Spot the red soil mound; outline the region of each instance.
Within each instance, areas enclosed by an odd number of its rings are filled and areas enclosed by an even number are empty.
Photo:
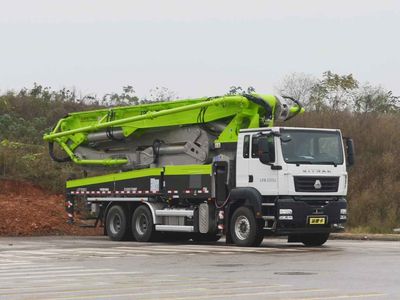
[[[0,235],[22,235],[26,236],[33,235],[98,235],[102,233],[102,228],[83,228],[76,225],[70,225],[66,223],[67,219],[65,210],[64,195],[59,195],[51,194],[44,190],[29,183],[7,180],[0,180]]]

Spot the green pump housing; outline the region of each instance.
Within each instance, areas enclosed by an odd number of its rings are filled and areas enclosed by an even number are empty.
[[[59,162],[70,161],[86,167],[94,166],[113,167],[129,170],[168,165],[203,164],[209,163],[213,155],[220,152],[230,144],[237,142],[239,130],[248,128],[271,127],[276,119],[287,119],[305,111],[295,99],[287,97],[295,102],[291,105],[285,104],[283,98],[272,95],[249,94],[193,99],[189,99],[121,107],[115,107],[96,110],[72,113],[61,119],[50,133],[44,135],[44,140],[49,142],[50,157]],[[57,157],[54,153],[54,143],[58,144],[68,156],[61,158]]]

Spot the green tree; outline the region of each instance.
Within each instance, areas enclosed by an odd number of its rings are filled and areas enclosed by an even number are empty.
[[[119,106],[126,105],[137,105],[139,102],[139,98],[135,95],[135,91],[131,85],[127,85],[122,88],[122,93],[113,93],[105,94],[102,99],[101,104],[108,106],[112,106],[115,105]]]
[[[301,73],[294,73],[287,76],[282,81],[278,90],[281,94],[291,96],[297,99],[299,99],[306,109],[317,111],[327,110],[340,111],[346,109],[352,108],[359,83],[353,76],[352,74],[344,75],[336,74],[330,71],[323,72],[322,79],[317,79],[309,75]]]
[[[165,87],[156,87],[152,89],[150,89],[150,95],[148,99],[144,99],[139,102],[143,103],[148,103],[157,102],[170,101],[178,98],[177,94],[173,91]]]
[[[354,111],[362,113],[367,113],[371,112],[386,113],[400,111],[400,96],[394,96],[392,92],[388,91],[383,88],[379,86],[373,86],[369,84],[366,84],[360,88],[358,93],[354,101]]]
[[[351,108],[355,95],[354,91],[358,88],[359,84],[352,74],[342,75],[336,74],[330,71],[323,72],[323,77],[320,83],[318,83],[316,87],[314,92],[317,97],[323,97],[323,102],[330,110],[337,111],[343,110],[347,108]],[[320,98],[317,102],[321,102]]]
[[[237,95],[250,94],[255,92],[255,88],[251,86],[247,87],[247,89],[240,86],[231,86],[229,89],[229,90],[226,95]]]

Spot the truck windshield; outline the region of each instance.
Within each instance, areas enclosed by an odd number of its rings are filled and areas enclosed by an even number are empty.
[[[283,157],[286,163],[295,164],[330,164],[335,165],[343,164],[343,154],[341,137],[339,132],[329,131],[299,130],[285,130],[281,129],[281,141]]]

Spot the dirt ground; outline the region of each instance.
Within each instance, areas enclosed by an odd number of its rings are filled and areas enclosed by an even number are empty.
[[[78,219],[75,225],[70,225],[66,223],[67,217],[65,210],[64,195],[59,195],[51,194],[44,190],[29,183],[9,180],[0,180],[0,236],[20,236],[43,235],[97,235],[102,234],[102,228],[83,228],[78,225],[84,222]]]

